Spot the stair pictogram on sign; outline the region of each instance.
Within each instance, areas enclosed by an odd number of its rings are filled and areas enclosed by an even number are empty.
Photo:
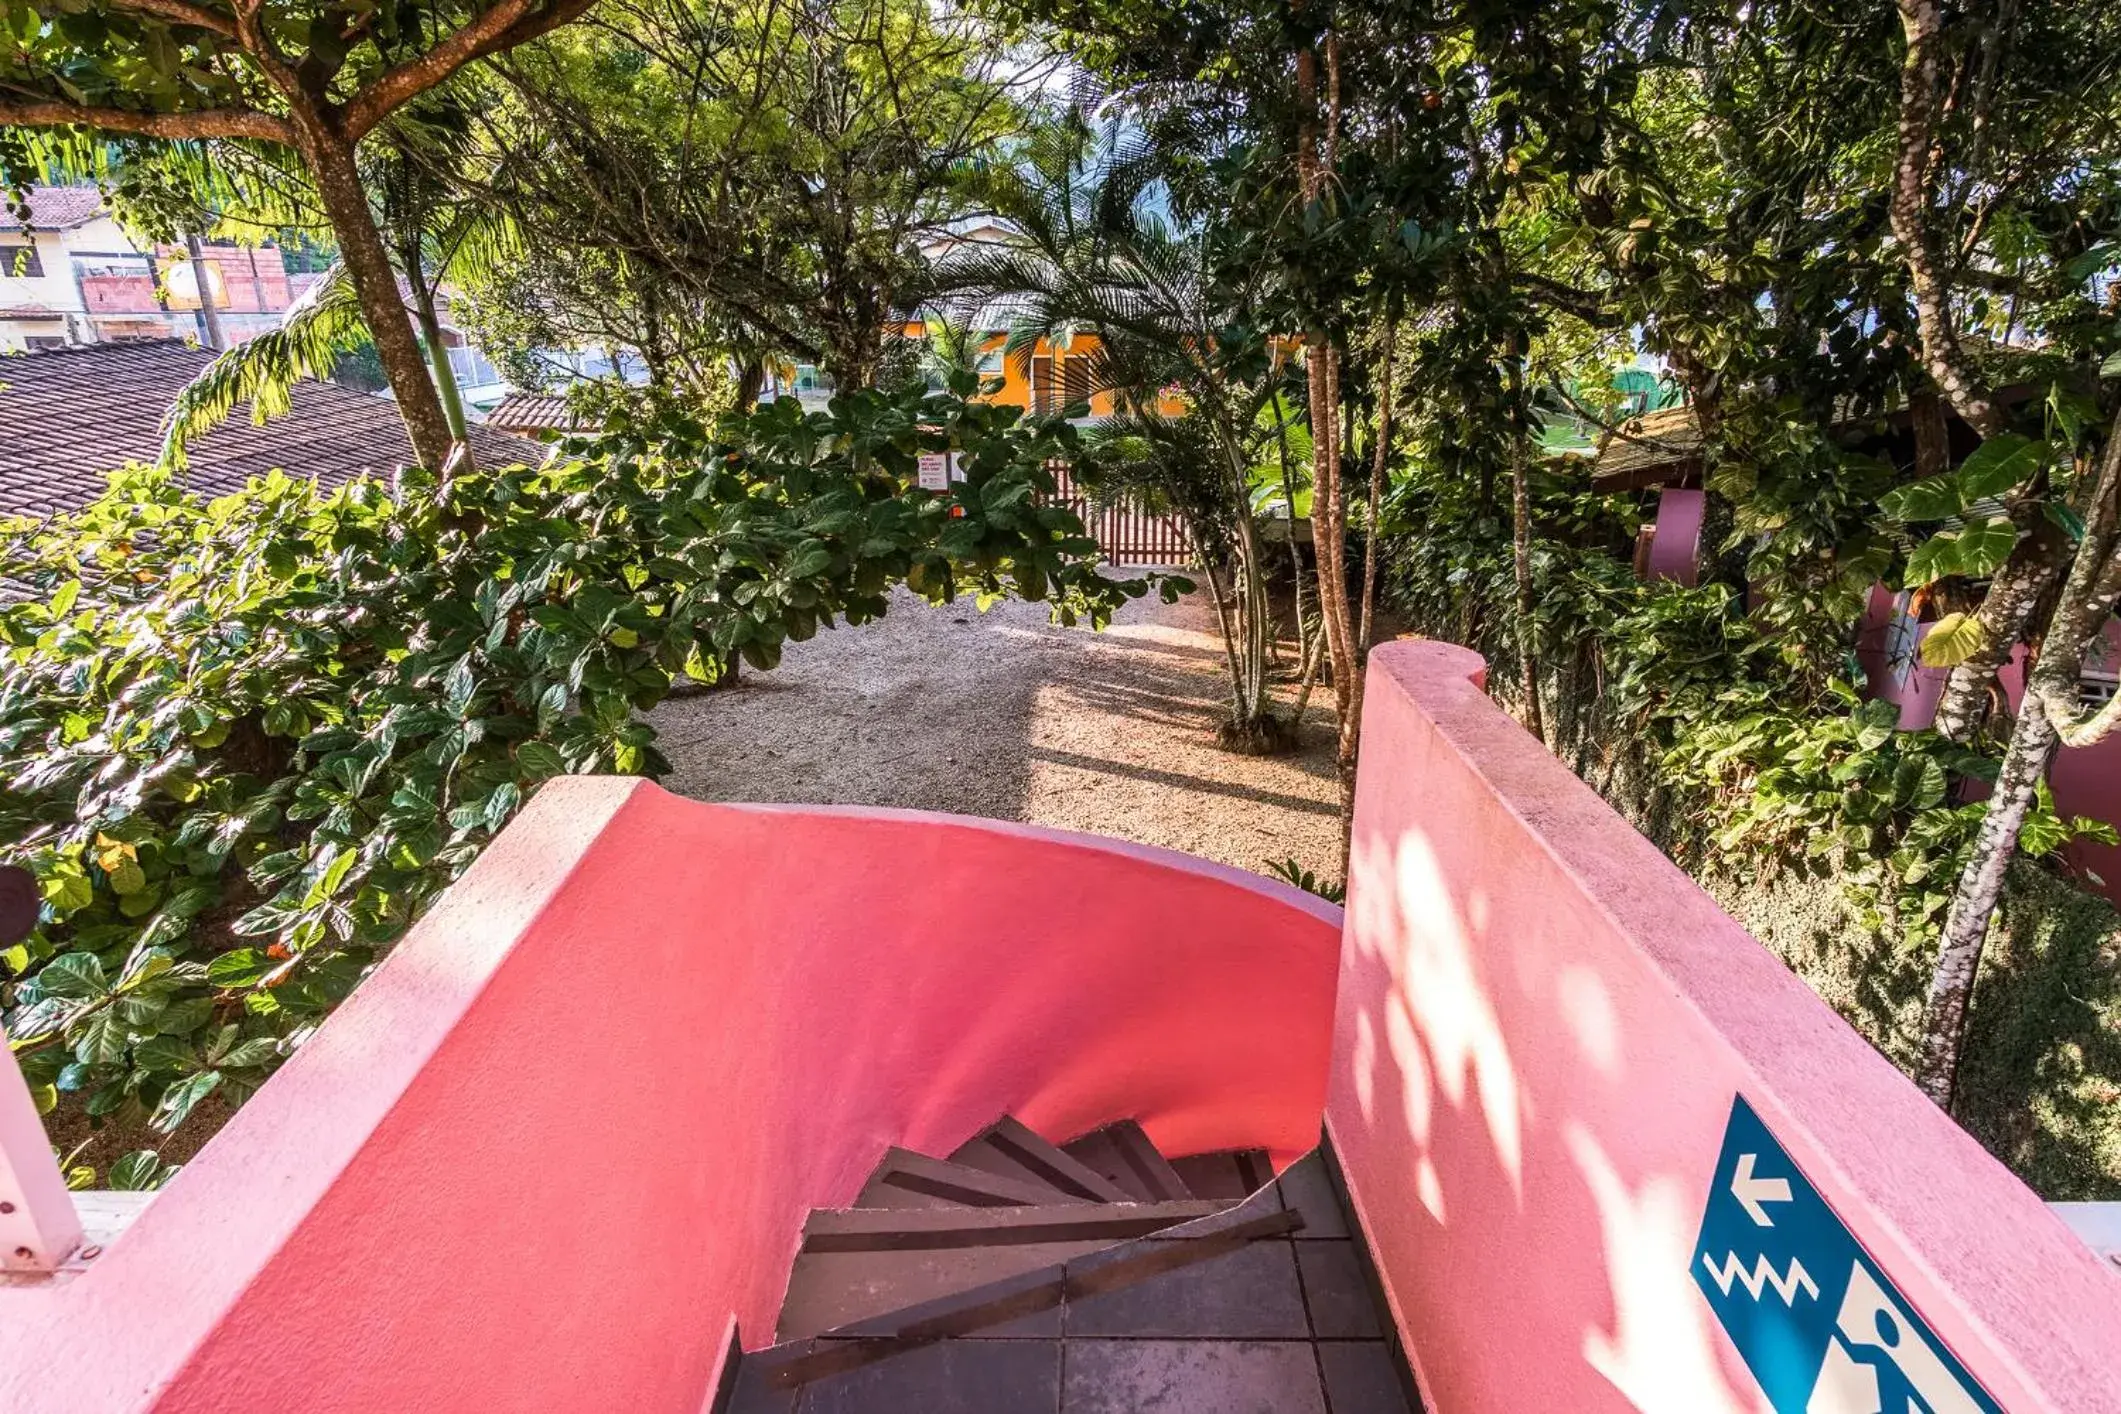
[[[1693,1257],[1694,1280],[1777,1414],[2002,1414],[2001,1408],[1944,1346],[1808,1180],[1746,1101],[1740,1096],[1733,1105]]]

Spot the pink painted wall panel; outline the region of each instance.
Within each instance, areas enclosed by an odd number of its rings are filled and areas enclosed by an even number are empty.
[[[945,1152],[1005,1110],[1058,1138],[1133,1114],[1173,1153],[1257,1143],[1289,1156],[1314,1142],[1323,1101],[1340,911],[1268,880],[1156,850],[987,822],[889,812],[716,806],[681,800],[637,781],[554,781],[411,937],[77,1284],[46,1293],[0,1292],[0,1409],[193,1411],[618,1410],[698,1414],[733,1315],[749,1346],[768,1341],[804,1213],[849,1200],[888,1144]]]
[[[1649,578],[1671,579],[1685,586],[1693,586],[1699,582],[1702,529],[1705,511],[1705,495],[1700,489],[1667,488],[1661,491],[1647,568]]]
[[[1373,658],[1327,1121],[1434,1414],[1468,1411],[1752,1411],[1761,1396],[1689,1277],[1692,1249],[1734,1094],[1743,1094],[1930,1324],[2009,1410],[2110,1411],[2121,1406],[2112,1353],[2121,1349],[2121,1287],[2043,1206],[1679,871],[1484,697],[1477,656],[1450,645],[1416,642],[1384,646]]]
[[[1856,653],[1873,697],[1896,704],[1901,708],[1898,724],[1902,730],[1925,730],[1934,719],[1949,672],[1945,669],[1923,667],[1914,655],[1933,625],[1917,625],[1913,642],[1897,642],[1896,625],[1902,617],[1896,594],[1882,585],[1874,585],[1858,630]]]
[[[1899,726],[1904,730],[1926,730],[1934,721],[1950,670],[1924,667],[1917,662],[1896,672],[1888,649],[1898,612],[1893,592],[1875,585],[1858,633],[1857,654],[1868,678],[1872,696],[1900,705]],[[2048,774],[2058,810],[2121,826],[2121,734],[2091,746],[2059,752]],[[2094,842],[2080,842],[2069,846],[2066,857],[2088,887],[2121,904],[2121,848]],[[2025,651],[2020,645],[1998,675],[2008,699],[2014,707],[2022,697]],[[2121,663],[2121,621],[2110,622],[2098,648],[2087,658],[2090,665]],[[1933,629],[1932,623],[1918,626],[1916,643]],[[1981,798],[1987,787],[1977,785],[1968,798]]]

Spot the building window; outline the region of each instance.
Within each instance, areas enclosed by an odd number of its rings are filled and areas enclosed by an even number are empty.
[[[1091,366],[1087,356],[1076,354],[1064,357],[1062,361],[1063,404],[1087,403],[1091,395]]]
[[[44,274],[40,256],[35,244],[0,243],[0,278],[41,278]]]
[[[30,351],[45,351],[65,348],[69,343],[64,336],[32,335],[25,338],[25,346]]]

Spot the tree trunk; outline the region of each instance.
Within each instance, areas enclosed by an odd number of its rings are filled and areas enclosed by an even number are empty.
[[[765,364],[762,358],[752,357],[740,363],[734,398],[735,412],[748,413],[756,407],[765,379]]]
[[[1242,725],[1244,718],[1243,679],[1235,631],[1230,618],[1230,607],[1225,598],[1221,576],[1216,567],[1214,556],[1204,548],[1201,557],[1201,564],[1209,582],[1211,600],[1215,608],[1221,637],[1224,647],[1232,697],[1232,725]],[[1202,538],[1196,538],[1196,544],[1205,547],[1209,542]]]
[[[1925,1016],[1918,1082],[1934,1101],[1948,1110],[1952,1105],[1967,1010],[1992,916],[2024,824],[2058,743],[2090,744],[2112,723],[2076,723],[2079,683],[2085,649],[2103,628],[2121,591],[2121,548],[2116,541],[2116,522],[2121,513],[2121,429],[2115,429],[2103,451],[2099,473],[2083,509],[2086,528],[2044,638],[2040,661],[2032,672],[1973,851],[1962,874],[1944,929]]]
[[[1943,0],[1897,0],[1905,41],[1894,185],[1888,211],[1891,228],[1902,249],[1921,336],[1921,362],[1943,396],[1984,439],[2002,430],[2003,415],[1986,385],[1963,352],[1953,321],[1949,275],[1934,228],[1929,179],[1937,146],[1945,45]]]
[[[1531,562],[1529,470],[1524,417],[1522,375],[1514,351],[1509,356],[1509,378],[1515,423],[1512,432],[1512,520],[1513,568],[1517,614],[1516,634],[1520,654],[1521,688],[1525,698],[1525,727],[1542,742],[1546,742],[1540,687],[1535,617],[1536,599]]]
[[[418,463],[438,476],[446,468],[454,438],[397,285],[396,275],[374,220],[356,166],[353,146],[331,120],[291,103],[299,143],[340,248],[340,256],[355,291]]]
[[[1378,389],[1378,420],[1366,509],[1364,569],[1357,640],[1357,655],[1365,660],[1373,641],[1374,613],[1382,498],[1389,471],[1389,459],[1393,430],[1396,317],[1388,314],[1384,326]]]
[[[2056,731],[2030,691],[2021,707],[1977,840],[1962,876],[1942,937],[1926,1007],[1917,1081],[1934,1103],[1951,1110],[1966,1016],[1988,930],[2024,822],[2034,802],[2056,743]]]
[[[1998,672],[2024,634],[2034,610],[2061,569],[2068,545],[2042,516],[1991,581],[1973,615],[1984,631],[1981,645],[1951,670],[1934,721],[1935,729],[1949,740],[1965,742],[1983,718]]]
[[[186,244],[199,301],[199,312],[204,344],[217,352],[230,348],[215,299],[201,238],[195,233],[186,235]]]
[[[1354,779],[1359,742],[1362,687],[1361,670],[1354,653],[1354,627],[1347,587],[1345,528],[1345,489],[1340,467],[1339,406],[1336,349],[1322,338],[1311,347],[1308,370],[1314,455],[1312,518],[1319,604],[1326,636],[1338,722],[1336,769],[1341,781],[1344,841],[1352,822]]]
[[[1314,631],[1306,622],[1305,569],[1296,535],[1295,493],[1286,433],[1287,421],[1282,397],[1277,393],[1274,406],[1276,421],[1275,429],[1280,477],[1288,514],[1288,548],[1292,571],[1292,587],[1300,670],[1310,668],[1308,648]],[[1304,689],[1300,694],[1299,704],[1293,722],[1300,724],[1308,693]]]
[[[1355,650],[1356,628],[1349,603],[1345,554],[1345,494],[1340,465],[1339,349],[1323,327],[1314,327],[1307,335],[1307,376],[1313,446],[1313,524],[1320,607],[1330,657],[1339,727],[1335,762],[1342,798],[1342,869],[1345,878],[1349,857],[1360,734],[1363,685]],[[1308,46],[1297,53],[1296,90],[1299,125],[1296,158],[1300,190],[1306,204],[1326,201],[1337,150],[1339,105],[1336,40],[1329,30],[1325,37],[1327,93],[1320,95],[1318,55]]]

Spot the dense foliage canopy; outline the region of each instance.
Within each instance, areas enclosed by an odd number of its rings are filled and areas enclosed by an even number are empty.
[[[13,529],[4,562],[34,593],[0,610],[7,673],[0,689],[0,835],[41,880],[46,910],[36,933],[4,954],[7,1034],[45,1103],[173,1131],[206,1095],[238,1096],[258,1083],[549,776],[603,770],[654,776],[666,768],[643,714],[684,679],[714,681],[735,657],[770,669],[787,642],[882,614],[893,584],[934,599],[1011,594],[1051,603],[1061,620],[1099,622],[1145,583],[1099,576],[1073,513],[1040,503],[1075,429],[950,395],[870,393],[809,416],[787,401],[715,430],[676,409],[645,407],[552,463],[457,478],[442,494],[420,477],[327,490],[278,476],[213,503],[185,496],[163,472],[134,471],[87,511]],[[966,477],[946,493],[913,489],[916,456],[953,448]]]

